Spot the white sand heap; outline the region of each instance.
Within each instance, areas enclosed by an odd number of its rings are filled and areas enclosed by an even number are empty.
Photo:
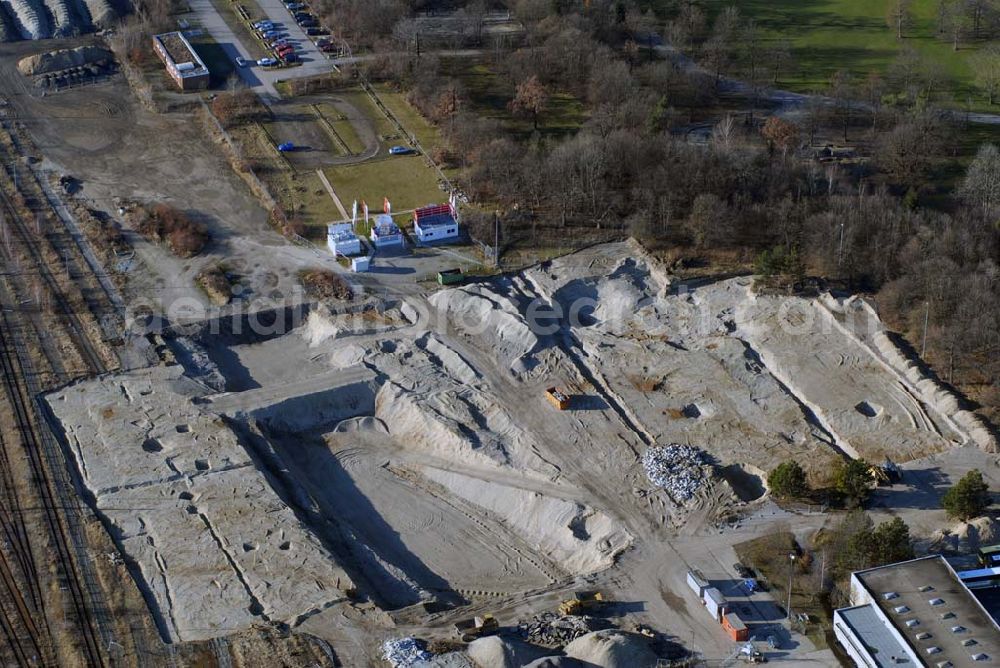
[[[546,654],[545,650],[528,644],[518,639],[498,636],[488,636],[474,640],[468,645],[467,652],[474,664],[479,668],[519,668]]]
[[[569,643],[564,650],[567,656],[578,660],[589,666],[598,666],[602,668],[654,668],[659,660],[649,647],[649,640],[643,635],[610,629],[589,633]]]

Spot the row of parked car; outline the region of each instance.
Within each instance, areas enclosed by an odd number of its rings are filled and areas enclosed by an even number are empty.
[[[297,0],[285,0],[285,5],[297,23],[302,26],[307,36],[316,38],[316,44],[320,51],[326,53],[332,53],[337,51],[337,47],[329,36],[329,30],[320,24],[316,16],[310,13],[308,5]]]

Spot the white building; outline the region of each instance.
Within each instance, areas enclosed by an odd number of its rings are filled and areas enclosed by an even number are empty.
[[[450,202],[445,204],[431,205],[418,208],[414,211],[413,220],[414,233],[418,242],[423,243],[458,237],[459,228],[454,205]]]
[[[327,243],[330,250],[335,256],[340,255],[345,256],[356,255],[362,252],[360,240],[355,233],[352,223],[346,222],[342,223],[334,223],[328,224],[327,231]]]
[[[400,246],[404,245],[404,239],[401,231],[389,214],[378,214],[375,218],[375,222],[372,226],[370,236],[371,240],[377,248]]]
[[[903,666],[938,668],[956,668],[960,666],[974,666],[1000,662],[1000,627],[982,604],[941,556],[936,555],[852,573],[851,578],[851,607],[835,610],[833,622],[835,637],[857,666],[868,668],[896,668]]]

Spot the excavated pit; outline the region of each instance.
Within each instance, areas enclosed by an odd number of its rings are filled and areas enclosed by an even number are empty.
[[[681,527],[690,516],[712,517],[765,496],[765,474],[779,462],[796,458],[810,471],[825,470],[844,455],[903,462],[967,443],[993,449],[992,437],[960,409],[961,403],[895,355],[877,319],[848,322],[861,308],[853,301],[756,295],[745,278],[681,287],[634,243],[603,245],[513,275],[406,299],[390,307],[337,316],[323,308],[302,311],[284,327],[245,335],[212,323],[168,333],[182,365],[143,369],[86,380],[48,396],[95,507],[125,554],[166,639],[197,640],[267,622],[297,622],[362,597],[389,611],[419,604],[445,607],[484,597],[515,595],[609,568],[636,538],[630,527]],[[701,475],[690,495],[651,484],[641,463],[647,447],[683,443],[701,451],[718,475]],[[567,410],[557,410],[544,396],[553,384],[572,398]]]

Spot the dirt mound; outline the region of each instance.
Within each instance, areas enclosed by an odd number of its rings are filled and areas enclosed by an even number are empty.
[[[656,665],[657,657],[649,647],[646,639],[642,636],[617,630],[602,630],[587,634],[568,644],[565,649],[567,656],[575,658],[588,665],[599,666],[603,668],[648,668]]]
[[[31,76],[63,70],[88,64],[111,60],[113,57],[110,51],[99,47],[91,46],[82,46],[74,49],[64,49],[42,53],[21,59],[17,65],[19,71],[26,76]]]
[[[931,537],[931,547],[936,550],[951,550],[961,552],[969,552],[977,550],[979,547],[996,543],[1000,534],[1000,522],[988,517],[982,517],[966,522],[960,522],[947,529],[936,531]]]
[[[474,664],[480,668],[519,668],[534,661],[542,654],[543,650],[513,638],[502,638],[498,636],[489,636],[475,640],[469,644],[467,651]]]

